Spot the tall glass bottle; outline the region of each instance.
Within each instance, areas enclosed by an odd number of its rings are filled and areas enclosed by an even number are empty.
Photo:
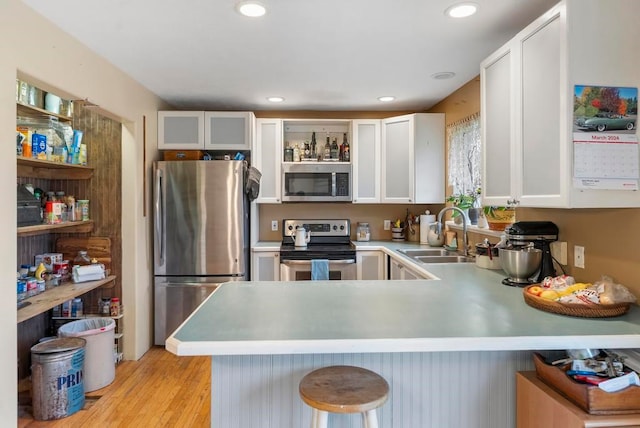
[[[345,132],[343,135],[343,144],[342,142],[343,150],[343,159],[341,159],[345,162],[350,162],[350,147],[347,139],[347,135]]]
[[[310,157],[315,160],[316,158],[317,160],[317,149],[316,136],[315,132],[312,132],[311,146],[310,149]]]
[[[334,138],[331,145],[330,154],[331,159],[339,159],[339,147],[337,143],[337,138],[334,137]]]
[[[326,142],[324,148],[324,159],[327,160],[331,158],[331,147],[329,134],[327,134],[326,138]]]

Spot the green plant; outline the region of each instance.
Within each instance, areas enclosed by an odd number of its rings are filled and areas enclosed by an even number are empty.
[[[475,191],[469,191],[465,193],[454,194],[449,196],[445,201],[453,204],[452,205],[464,211],[470,208],[476,207],[479,201],[479,198],[481,194],[481,189],[479,188]],[[456,218],[459,214],[456,210],[452,214],[452,218]]]

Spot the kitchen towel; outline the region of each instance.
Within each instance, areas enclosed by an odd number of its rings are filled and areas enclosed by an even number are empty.
[[[329,280],[329,260],[325,259],[311,259],[311,280]]]

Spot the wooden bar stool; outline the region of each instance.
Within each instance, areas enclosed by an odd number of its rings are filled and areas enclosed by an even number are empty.
[[[299,385],[299,392],[303,401],[312,408],[312,417],[311,428],[327,428],[328,412],[345,414],[356,413],[362,414],[364,428],[378,428],[376,409],[386,402],[388,397],[389,387],[385,379],[376,373],[363,368],[351,366],[330,366],[315,370],[304,376]]]

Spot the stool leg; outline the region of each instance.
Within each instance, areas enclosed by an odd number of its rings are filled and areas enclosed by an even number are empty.
[[[378,428],[377,414],[375,409],[374,409],[366,412],[367,413],[362,413],[363,420],[363,424],[364,428]]]
[[[314,408],[312,410],[312,419],[311,428],[328,428],[328,412],[319,410]]]

